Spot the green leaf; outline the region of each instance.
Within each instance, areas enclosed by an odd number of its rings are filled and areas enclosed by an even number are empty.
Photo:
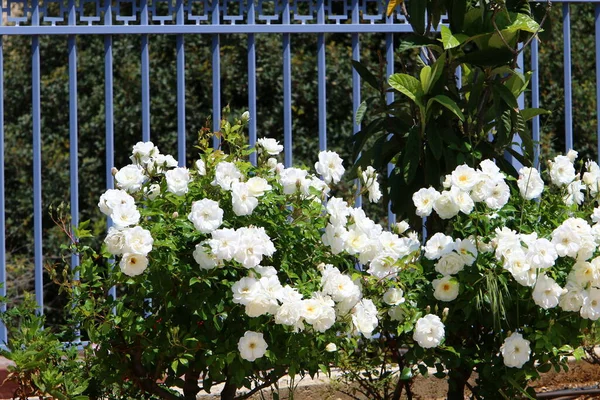
[[[362,101],[356,111],[355,121],[356,125],[360,125],[361,124],[367,110],[367,105],[366,101]]]
[[[539,115],[547,115],[552,113],[551,111],[539,108],[529,108],[520,110],[521,115],[525,121],[528,121]]]
[[[458,106],[453,100],[448,97],[444,95],[437,95],[429,100],[427,106],[428,110],[433,102],[437,102],[438,103],[452,112],[462,121],[466,120],[465,119],[464,115]]]
[[[516,18],[511,25],[502,30],[510,32],[523,31],[534,33],[538,31],[540,27],[538,23],[532,18],[526,14],[518,13]]]
[[[409,22],[415,32],[422,35],[425,33],[425,21],[426,13],[427,1],[423,0],[409,0],[407,5],[408,17]]]
[[[510,108],[515,109],[519,108],[517,100],[513,93],[505,86],[503,84],[495,83],[492,88],[495,94],[497,94]]]
[[[427,142],[429,145],[428,147],[436,160],[438,160],[442,157],[443,149],[442,135],[440,131],[434,125],[430,125],[426,131]]]
[[[504,48],[486,48],[481,50],[477,50],[466,54],[458,59],[461,63],[473,64],[483,66],[497,66],[503,64],[507,64],[513,60],[513,54],[508,48],[502,47]]]
[[[418,129],[414,128],[409,133],[407,143],[403,152],[402,167],[404,181],[409,185],[414,180],[420,160],[421,152],[421,146],[420,133]]]
[[[352,59],[352,65],[353,67],[364,81],[368,83],[372,87],[379,92],[381,86],[379,81],[367,68],[358,61]]]
[[[451,49],[459,46],[469,37],[463,34],[459,34],[453,35],[449,28],[443,25],[441,27],[441,39],[443,46],[445,50]]]
[[[439,45],[439,41],[429,38],[425,36],[413,34],[406,34],[400,42],[398,47],[398,51],[402,52],[413,49],[423,47],[436,48],[443,49]]]
[[[578,347],[573,353],[573,357],[578,361],[585,357],[585,349],[584,351],[583,347]]]
[[[467,5],[467,0],[451,0],[451,12],[449,12],[450,26],[451,30],[455,32],[459,32],[463,31]]]
[[[420,81],[412,76],[405,74],[401,73],[397,73],[390,76],[388,81],[390,86],[408,97],[415,103],[420,106],[422,105],[421,100],[424,94]]]
[[[420,73],[420,77],[421,85],[425,94],[427,94],[429,91],[432,75],[432,68],[429,66],[425,66],[421,69]]]
[[[407,367],[404,367],[402,370],[399,380],[410,380],[413,376],[413,374],[411,368]]]

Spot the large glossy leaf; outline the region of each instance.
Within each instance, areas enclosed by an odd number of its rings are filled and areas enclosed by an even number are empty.
[[[443,25],[440,29],[441,31],[441,38],[444,49],[446,50],[460,46],[469,37],[463,34],[458,34],[454,35],[449,28]]]
[[[519,108],[517,100],[514,94],[507,87],[500,83],[494,83],[493,88],[494,93],[498,95],[510,108],[515,109]]]
[[[376,90],[380,91],[380,83],[376,77],[363,65],[358,61],[352,59],[352,65],[353,67],[364,81],[368,83],[372,87]]]
[[[525,14],[518,13],[512,23],[502,31],[514,32],[519,31],[524,31],[528,32],[533,33],[537,32],[540,28],[539,24],[531,17]]]
[[[440,160],[442,156],[443,152],[443,148],[442,133],[437,127],[432,124],[430,124],[426,132],[427,142],[428,146],[427,146],[436,160]]]
[[[400,73],[398,74],[394,74],[389,77],[389,85],[414,101],[416,104],[421,105],[421,99],[423,96],[423,90],[420,81],[412,76],[406,74]]]
[[[419,129],[415,127],[409,133],[405,147],[403,151],[402,166],[403,177],[406,184],[411,184],[415,177],[420,160],[421,152],[421,141]]]
[[[551,114],[551,111],[539,108],[529,108],[521,110],[520,109],[520,113],[526,122],[537,116]]]
[[[401,40],[398,47],[398,51],[402,52],[408,50],[423,47],[439,48],[441,51],[441,47],[439,45],[439,41],[429,38],[425,36],[413,34],[408,34]]]
[[[467,0],[451,0],[451,12],[449,13],[450,23],[450,27],[453,32],[462,32],[464,24],[467,4]]]
[[[408,19],[415,33],[421,34],[421,35],[425,33],[425,20],[427,4],[426,0],[408,0],[407,9],[409,15]]]
[[[468,53],[458,59],[462,63],[474,64],[481,66],[496,66],[504,64],[507,64],[512,61],[514,54],[508,49],[504,47],[502,48],[487,48],[482,50],[478,50]]]
[[[466,119],[464,115],[458,106],[453,100],[448,97],[444,95],[437,95],[429,100],[427,106],[428,110],[434,101],[438,103],[449,110],[457,116],[462,122]]]

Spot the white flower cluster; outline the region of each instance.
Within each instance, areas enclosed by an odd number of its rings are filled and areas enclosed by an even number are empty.
[[[377,174],[375,170],[372,166],[368,166],[361,174],[361,180],[364,187],[368,194],[369,201],[375,203],[381,199],[382,195],[379,184],[377,180]]]
[[[483,160],[477,170],[465,165],[459,165],[451,174],[446,176],[444,183],[445,190],[440,193],[433,188],[423,188],[413,194],[412,199],[416,209],[416,214],[422,217],[429,216],[433,210],[443,219],[451,219],[460,212],[469,215],[472,211],[476,202],[484,202],[491,210],[497,210],[503,207],[508,201],[510,194],[510,189],[505,180],[505,176],[491,160]]]
[[[328,202],[326,207],[329,218],[329,222],[322,237],[323,243],[331,248],[332,253],[337,254],[345,252],[351,255],[356,255],[361,263],[369,264],[368,273],[379,278],[391,278],[395,277],[401,266],[398,261],[410,255],[419,249],[419,242],[415,234],[410,234],[406,237],[401,237],[389,231],[383,231],[382,227],[367,217],[362,209],[349,207],[345,201],[335,197],[331,197]]]
[[[135,276],[144,272],[148,265],[147,255],[152,249],[153,243],[153,239],[149,231],[139,226],[132,226],[138,224],[140,219],[140,214],[135,204],[134,198],[128,194],[124,190],[114,189],[108,189],[100,198],[98,205],[100,209],[105,215],[110,216],[114,224],[109,230],[105,240],[106,247],[109,252],[116,256],[121,256],[120,265],[122,272],[129,276]]]
[[[305,330],[305,323],[312,326],[315,331],[324,332],[333,326],[336,321],[351,313],[355,331],[369,338],[378,323],[377,310],[371,300],[363,299],[361,290],[359,285],[351,280],[349,276],[341,273],[338,268],[328,265],[321,265],[321,291],[313,293],[310,298],[304,299],[302,294],[288,285],[282,287],[274,267],[255,267],[251,276],[245,277],[236,282],[232,288],[234,303],[244,305],[246,314],[250,317],[257,317],[263,315],[272,315],[276,324],[291,326],[296,332]]]
[[[473,265],[478,255],[478,250],[473,238],[459,239],[454,240],[453,238],[442,233],[436,233],[429,239],[424,247],[424,256],[430,260],[436,260],[435,267],[436,272],[443,276],[439,279],[434,279],[432,283],[434,290],[434,297],[438,300],[447,302],[452,301],[458,296],[459,290],[459,281],[453,276],[464,269],[464,267]]]

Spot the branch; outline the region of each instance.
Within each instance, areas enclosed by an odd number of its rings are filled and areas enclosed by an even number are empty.
[[[234,400],[243,400],[248,398],[257,392],[272,385],[276,382],[282,377],[285,375],[281,374],[268,380],[257,386],[251,390],[247,393],[234,398]]]

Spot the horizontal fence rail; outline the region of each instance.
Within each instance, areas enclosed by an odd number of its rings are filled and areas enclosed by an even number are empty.
[[[387,0],[219,0],[117,0],[111,1],[89,0],[7,0],[0,9],[4,23],[0,28],[0,284],[0,295],[6,295],[6,238],[4,144],[4,57],[8,35],[31,35],[31,88],[33,163],[32,176],[35,286],[36,300],[41,313],[44,309],[43,287],[42,164],[42,113],[40,101],[43,90],[41,76],[40,42],[47,39],[46,35],[63,35],[67,43],[68,53],[70,188],[70,208],[72,224],[77,227],[79,219],[79,211],[78,98],[78,35],[102,35],[104,43],[104,97],[106,188],[114,188],[112,170],[115,166],[114,155],[118,144],[115,140],[114,68],[114,35],[139,35],[141,43],[138,53],[131,56],[139,57],[141,86],[140,104],[142,127],[140,140],[151,140],[151,105],[152,85],[149,48],[152,44],[152,35],[176,34],[176,72],[177,158],[180,166],[186,165],[186,70],[190,67],[186,62],[185,41],[189,34],[211,34],[212,98],[213,130],[219,130],[221,115],[221,38],[228,34],[245,34],[247,42],[247,70],[249,126],[249,141],[252,146],[257,140],[257,65],[256,34],[279,34],[282,40],[281,53],[282,64],[284,165],[291,166],[293,162],[293,88],[292,63],[294,34],[315,34],[317,41],[316,81],[318,97],[315,116],[318,120],[318,133],[314,133],[320,150],[327,150],[327,58],[325,34],[342,33],[350,35],[352,59],[359,60],[361,55],[361,34],[376,33],[385,35],[386,75],[394,74],[395,33],[412,32],[411,26],[398,10],[386,17]],[[565,113],[566,117],[566,148],[572,148],[573,139],[572,124],[570,26],[569,4],[576,1],[563,1]],[[538,62],[539,44],[533,40],[530,52],[532,75],[531,107],[540,107]],[[576,2],[596,4],[596,76],[600,83],[600,0],[581,0]],[[351,85],[353,122],[361,101],[361,79],[357,72],[353,70]],[[540,141],[540,117],[534,117],[532,130],[535,143]],[[6,341],[7,335],[5,327],[0,325],[0,341]],[[396,219],[388,209],[388,218],[391,224]],[[75,254],[71,260],[72,267],[79,264]],[[391,91],[386,98],[389,103],[395,100]],[[354,122],[353,132],[357,132],[361,127]],[[113,287],[109,294],[116,297],[116,291]],[[597,94],[600,99],[600,84]]]

